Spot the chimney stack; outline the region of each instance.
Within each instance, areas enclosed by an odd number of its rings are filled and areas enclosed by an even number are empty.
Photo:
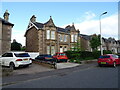
[[[30,19],[31,22],[35,23],[36,22],[36,18],[34,14]]]
[[[9,17],[10,13],[9,15],[8,10],[6,10],[3,16],[4,18],[4,20],[8,21],[9,19]]]

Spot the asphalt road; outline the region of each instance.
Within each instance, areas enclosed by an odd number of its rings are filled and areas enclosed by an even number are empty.
[[[92,67],[81,68],[83,67],[81,66],[82,67],[77,67],[77,69],[73,69],[67,70],[69,69],[65,69],[68,71],[62,70],[64,71],[60,71],[63,73],[57,72],[59,73],[55,74],[55,71],[53,75],[50,75],[43,77],[36,78],[23,81],[15,84],[13,84],[7,85],[2,87],[5,88],[118,88],[119,84],[118,86],[119,82],[118,84],[119,79],[118,72],[120,68],[120,66],[116,67],[118,68],[108,67],[97,67],[97,65],[96,65]],[[73,71],[69,71],[71,70],[72,70]]]

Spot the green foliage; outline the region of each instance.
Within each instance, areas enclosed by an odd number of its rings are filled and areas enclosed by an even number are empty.
[[[14,41],[11,43],[11,50],[14,51],[20,51],[22,46],[20,43],[16,42],[16,40],[12,40]]]
[[[93,51],[92,53],[94,58],[96,59],[100,57],[99,56],[101,55],[101,52],[99,51]]]
[[[95,35],[97,34],[93,35],[92,34],[92,39],[90,41],[90,45],[93,50],[93,51],[97,50],[97,47],[101,45],[100,40],[100,35]]]
[[[21,51],[25,51],[26,47],[24,45],[21,49]]]
[[[112,54],[112,51],[108,50],[103,50],[103,54]]]
[[[91,52],[87,51],[65,51],[65,52],[67,56],[70,60],[72,62],[73,62],[75,61],[73,60],[77,60],[74,62],[81,62],[79,61],[83,60],[89,60],[98,59],[101,54],[101,52],[99,51],[95,51]],[[104,50],[104,52],[103,50],[104,54],[110,54],[113,52],[109,51]]]

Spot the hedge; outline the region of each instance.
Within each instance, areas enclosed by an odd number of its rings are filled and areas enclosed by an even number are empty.
[[[101,53],[100,51],[92,51],[94,52],[86,51],[65,51],[66,54],[69,59],[74,60],[88,60],[95,59],[100,58],[98,57],[102,54]],[[104,50],[103,53],[106,54],[111,54],[113,52]]]

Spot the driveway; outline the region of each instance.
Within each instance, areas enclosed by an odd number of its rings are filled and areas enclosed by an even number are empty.
[[[13,75],[24,74],[30,74],[42,72],[54,70],[55,69],[51,68],[41,65],[33,63],[31,63],[33,64],[28,67],[18,68],[17,69],[13,71]]]

